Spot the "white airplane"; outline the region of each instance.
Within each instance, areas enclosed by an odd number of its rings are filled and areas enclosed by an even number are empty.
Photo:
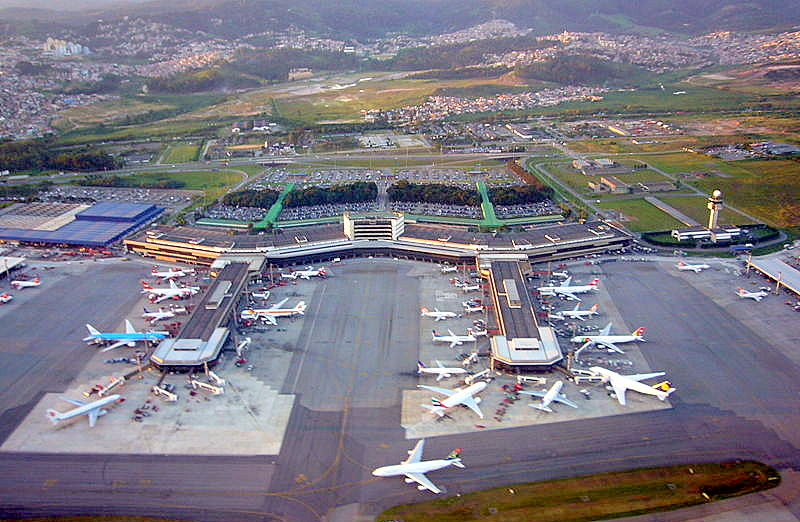
[[[463,368],[445,367],[440,361],[435,360],[437,367],[427,367],[420,361],[418,361],[418,367],[417,374],[429,374],[436,375],[437,382],[443,379],[452,377],[453,375],[460,374],[466,374],[467,370]]]
[[[9,302],[14,299],[13,295],[7,293],[3,293],[0,297],[0,303],[4,304]]]
[[[572,278],[568,277],[560,286],[547,286],[539,287],[538,290],[541,295],[550,296],[554,296],[559,295],[571,300],[581,301],[582,300],[575,295],[578,294],[597,291],[597,286],[600,280],[596,278],[586,285],[570,286]]]
[[[759,303],[763,298],[770,294],[768,292],[764,291],[753,292],[749,292],[744,289],[740,287],[737,290],[736,294],[741,298],[749,298],[754,300]]]
[[[671,387],[665,391],[640,382],[640,381],[665,375],[665,372],[657,372],[644,374],[622,375],[611,370],[596,366],[589,368],[589,371],[602,378],[601,382],[606,383],[610,381],[611,387],[618,400],[621,405],[626,405],[626,401],[625,394],[628,389],[641,393],[655,396],[663,401],[677,389]]]
[[[421,461],[425,440],[421,439],[415,446],[414,449],[408,452],[409,457],[398,465],[385,466],[376,469],[372,472],[372,476],[387,477],[404,475],[406,484],[418,483],[417,488],[421,491],[428,490],[437,494],[442,491],[432,483],[425,475],[425,473],[438,470],[446,467],[453,466],[461,468],[465,467],[461,461],[460,456],[460,448],[455,449],[444,459],[425,461]]]
[[[421,316],[434,318],[435,322],[436,321],[444,320],[450,318],[457,318],[461,315],[454,312],[447,312],[439,311],[437,307],[432,311],[425,307],[421,307]]]
[[[564,279],[566,279],[570,277],[568,273],[566,272],[552,272],[551,275],[553,277],[558,277]]]
[[[478,284],[470,285],[468,284],[461,287],[464,293],[465,292],[466,293],[474,291],[479,291],[480,289],[480,285]]]
[[[458,271],[458,267],[454,265],[455,266],[443,265],[445,266],[441,266],[441,272],[442,274],[449,273],[454,273]]]
[[[176,279],[195,274],[195,269],[180,268],[182,269],[175,268],[171,268],[166,271],[158,271],[158,267],[154,267],[151,272],[151,276],[158,277],[164,279]]]
[[[65,397],[60,397],[65,401],[78,406],[67,412],[62,413],[52,409],[48,409],[46,413],[48,418],[54,425],[62,421],[81,415],[87,415],[90,427],[94,427],[99,416],[107,414],[108,410],[102,408],[118,401],[125,401],[117,394],[113,394],[93,402],[89,403],[79,400],[70,399]]]
[[[681,271],[693,271],[696,273],[698,273],[705,269],[709,269],[711,265],[705,264],[695,264],[695,265],[684,263],[683,261],[679,261],[675,266]]]
[[[614,351],[620,353],[625,353],[615,345],[615,343],[642,342],[647,342],[643,337],[645,327],[638,328],[629,335],[610,335],[612,323],[608,323],[601,331],[599,335],[577,336],[572,338],[570,342],[577,343],[584,343],[580,350],[588,346],[599,345],[606,347],[610,351]]]
[[[463,313],[467,314],[474,313],[483,312],[484,308],[481,304],[477,306],[466,306]]]
[[[145,293],[151,297],[158,297],[152,302],[159,303],[167,299],[179,299],[191,296],[197,294],[200,289],[199,287],[185,286],[178,286],[173,280],[169,280],[170,288],[155,288],[145,281],[142,282],[143,288],[141,293]]]
[[[18,290],[29,287],[35,287],[40,286],[41,282],[40,278],[37,275],[32,281],[22,280],[15,280],[10,283],[12,287]]]
[[[480,381],[465,388],[448,389],[425,385],[418,385],[418,387],[448,396],[443,401],[433,398],[431,405],[427,404],[420,405],[429,410],[434,414],[443,417],[447,409],[451,408],[458,405],[463,405],[469,408],[482,419],[483,415],[478,405],[482,400],[478,397],[473,396],[484,390],[488,384],[484,381]]]
[[[147,341],[152,342],[157,342],[167,337],[168,332],[137,332],[129,320],[126,320],[126,333],[104,333],[99,331],[87,323],[86,326],[90,334],[82,340],[85,342],[98,343],[112,342],[114,343],[100,351],[106,352],[122,346],[134,347],[137,342]]]
[[[250,292],[252,293],[250,295],[254,298],[258,298],[264,300],[268,300],[270,296],[270,292],[268,291],[267,291],[259,293],[260,292]]]
[[[315,269],[309,265],[306,270],[297,270],[292,272],[286,273],[282,273],[281,277],[295,280],[298,278],[308,280],[312,277],[316,277],[327,278],[327,270],[323,267]]]
[[[434,330],[432,330],[432,338],[433,342],[445,342],[450,343],[451,348],[461,345],[465,342],[472,342],[476,341],[476,338],[470,328],[467,335],[457,335],[448,329],[448,335],[440,335]]]
[[[156,311],[149,311],[143,307],[144,313],[141,317],[153,324],[158,321],[175,317],[175,312],[169,310],[165,310],[160,308]]]
[[[552,414],[553,410],[548,406],[553,402],[558,402],[574,408],[578,408],[577,404],[567,399],[565,395],[560,392],[563,386],[563,382],[559,380],[550,387],[547,392],[533,391],[520,391],[520,393],[530,395],[541,398],[540,404],[528,404],[532,407]]]
[[[579,310],[580,304],[578,302],[573,310],[566,310],[549,314],[549,318],[559,320],[564,320],[567,318],[578,319],[582,321],[595,315],[600,315],[597,311],[599,307],[598,303],[594,305],[588,310]]]
[[[305,302],[301,301],[293,308],[280,308],[289,300],[286,298],[266,309],[246,309],[241,312],[240,317],[244,320],[254,320],[261,319],[273,325],[277,325],[277,318],[282,317],[289,317],[297,315],[303,315],[307,307]]]

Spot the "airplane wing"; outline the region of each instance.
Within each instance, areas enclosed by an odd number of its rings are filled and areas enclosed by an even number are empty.
[[[270,315],[266,315],[262,317],[265,321],[272,325],[277,325],[277,321],[276,318]]]
[[[434,485],[424,474],[420,473],[406,473],[405,476],[412,480],[416,482],[426,489],[430,490],[431,492],[439,494],[442,491]]]
[[[75,399],[71,399],[66,397],[61,397],[61,399],[74,405],[79,406],[83,406],[87,404],[87,402]]]
[[[455,393],[455,391],[449,389],[441,388],[433,386],[425,385],[418,385],[419,388],[425,389],[438,393],[440,393],[449,397]]]
[[[546,392],[532,391],[521,391],[518,393],[534,396],[539,398],[543,398],[546,394]]]
[[[127,345],[129,341],[119,341],[101,350],[101,352],[107,352],[115,349],[119,347]]]
[[[450,348],[454,348],[462,344],[462,342],[458,340],[453,340],[450,344]]]
[[[462,400],[462,404],[470,408],[474,412],[483,420],[483,414],[478,405],[474,397],[470,396]]]
[[[270,307],[268,308],[271,310],[277,309],[284,305],[289,299],[288,297],[274,304]]]
[[[571,276],[562,282],[560,286],[562,287],[566,287],[570,285],[572,278]]]
[[[620,405],[626,405],[626,400],[625,393],[628,387],[619,379],[612,378],[610,383],[612,387],[613,391],[617,398]]]
[[[558,402],[569,406],[575,408],[579,408],[579,406],[575,403],[566,398],[563,394],[558,394],[557,396],[552,399],[556,402]]]
[[[87,413],[90,427],[94,427],[96,423],[97,419],[99,415],[100,408],[96,408],[91,410]]]
[[[569,299],[576,300],[580,302],[581,302],[581,299],[574,294],[570,292],[564,291],[563,290],[558,292]]]
[[[420,462],[423,454],[424,446],[425,439],[420,439],[415,446],[409,453],[409,457],[401,463],[406,464]]]
[[[595,344],[607,347],[609,350],[622,354],[626,353],[614,344],[610,342],[600,341],[596,341]]]
[[[171,297],[172,296],[166,295],[161,295],[161,296],[157,298],[154,302],[154,304],[160,303],[161,302]]]
[[[655,377],[657,377],[665,375],[665,372],[653,372],[655,373],[638,374],[630,375],[626,375],[623,377],[637,381],[640,381]]]
[[[612,323],[610,321],[601,331],[599,335],[604,336],[608,336],[610,333],[612,327]]]
[[[444,366],[439,360],[435,360],[436,363],[439,368],[444,368]]]

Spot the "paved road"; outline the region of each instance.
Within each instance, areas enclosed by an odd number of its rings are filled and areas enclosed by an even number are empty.
[[[281,455],[275,457],[79,456],[1,455],[0,491],[8,514],[87,513],[159,514],[196,520],[320,520],[331,508],[357,503],[369,514],[394,504],[428,497],[397,479],[376,479],[369,474],[372,467],[399,461],[414,442],[405,440],[399,425],[399,388],[409,386],[401,370],[414,363],[416,349],[389,342],[417,336],[415,279],[403,274],[404,266],[375,260],[376,273],[362,270],[368,260],[342,266],[318,291],[324,308],[310,310],[301,340],[296,362],[300,399],[292,414]],[[605,264],[605,283],[627,322],[647,324],[649,341],[642,350],[653,369],[666,369],[679,391],[671,398],[675,408],[652,412],[429,439],[425,455],[434,458],[462,446],[467,470],[440,470],[432,478],[451,493],[504,484],[640,466],[733,458],[755,458],[783,468],[800,466],[796,366],[766,341],[765,336],[746,328],[728,312],[677,277],[651,264]],[[356,324],[338,331],[324,325],[342,318]],[[286,386],[292,387],[297,373],[290,372]],[[379,371],[391,374],[382,380]]]

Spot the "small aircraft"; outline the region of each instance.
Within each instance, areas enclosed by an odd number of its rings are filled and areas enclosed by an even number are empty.
[[[319,277],[325,279],[329,275],[324,267],[315,270],[312,266],[308,266],[306,270],[298,270],[287,273],[282,273],[281,277],[295,280],[298,278],[308,280],[312,277]]]
[[[449,273],[454,273],[458,271],[458,267],[454,266],[444,265],[445,266],[441,266],[441,272],[442,274]]]
[[[600,280],[596,278],[586,285],[570,286],[572,277],[569,277],[562,282],[560,286],[547,286],[539,287],[538,290],[541,295],[548,296],[562,296],[570,300],[575,300],[580,301],[582,300],[575,295],[578,294],[597,291],[597,286]]]
[[[610,335],[612,324],[609,322],[601,331],[599,335],[577,336],[572,338],[570,342],[577,343],[585,343],[579,350],[588,346],[599,345],[606,347],[609,351],[613,351],[619,353],[625,353],[615,345],[615,343],[640,342],[647,342],[643,337],[645,327],[638,328],[629,335]]]
[[[457,335],[448,329],[448,335],[440,335],[434,330],[432,330],[432,338],[433,342],[445,342],[450,343],[451,348],[461,345],[465,342],[472,342],[476,341],[476,337],[472,333],[471,329],[467,330],[467,335]]]
[[[662,390],[657,388],[640,382],[640,381],[665,375],[665,372],[657,372],[644,374],[622,375],[611,370],[596,366],[589,368],[590,372],[601,378],[601,383],[606,383],[610,381],[611,387],[618,400],[621,405],[626,405],[625,392],[629,389],[640,393],[657,396],[662,402],[673,393],[677,389],[670,387],[666,390]]]
[[[0,297],[0,303],[4,304],[9,302],[14,299],[13,295],[7,293],[3,293]]]
[[[465,307],[464,312],[466,314],[483,312],[485,308],[481,305],[476,305],[478,306],[469,306]]]
[[[463,368],[445,367],[440,361],[435,360],[437,367],[427,367],[420,361],[418,361],[418,368],[417,373],[420,374],[424,373],[429,374],[436,375],[437,382],[443,379],[452,377],[453,375],[460,374],[466,374],[467,370]]]
[[[181,268],[182,269],[175,268],[171,268],[166,271],[158,271],[158,267],[154,267],[151,272],[152,276],[164,279],[168,279],[172,280],[195,274],[195,269]]]
[[[160,308],[156,311],[149,311],[145,308],[143,308],[144,313],[141,317],[147,320],[152,324],[158,321],[175,317],[175,312],[170,310],[165,310]]]
[[[114,343],[100,351],[106,352],[122,346],[134,347],[136,343],[145,341],[152,342],[156,342],[162,340],[167,337],[168,332],[137,332],[129,320],[126,320],[126,333],[102,333],[87,323],[86,326],[90,335],[83,339],[84,342],[99,343],[112,342]]]
[[[421,316],[434,318],[435,322],[436,321],[444,320],[450,318],[457,318],[461,315],[454,312],[447,312],[439,311],[437,307],[432,311],[425,307],[421,307]]]
[[[744,289],[740,287],[741,288],[737,288],[736,294],[741,298],[749,298],[754,300],[759,303],[763,298],[770,294],[767,292],[762,290],[757,292],[749,292]]]
[[[288,301],[288,297],[266,309],[246,309],[241,312],[240,317],[244,320],[252,320],[261,319],[273,325],[277,325],[276,318],[283,317],[289,317],[297,315],[303,315],[307,307],[305,302],[301,301],[293,308],[280,308]]]
[[[432,483],[425,475],[425,473],[445,468],[445,467],[454,466],[461,468],[465,467],[461,461],[460,456],[460,448],[455,449],[444,459],[425,461],[421,461],[425,440],[421,439],[415,446],[414,449],[408,452],[409,457],[398,465],[394,465],[386,466],[375,469],[372,473],[373,476],[382,477],[388,477],[405,475],[405,482],[409,484],[414,483],[418,483],[417,488],[421,491],[428,490],[437,494],[442,491]]]
[[[178,286],[173,280],[169,280],[170,288],[161,289],[152,287],[150,284],[144,281],[142,282],[143,288],[142,293],[146,293],[152,298],[157,297],[153,302],[157,304],[167,299],[179,299],[191,296],[197,294],[200,289],[199,287],[185,286]]]
[[[483,415],[478,405],[482,400],[478,397],[473,396],[484,390],[488,384],[484,381],[481,381],[464,388],[448,389],[425,385],[418,385],[418,387],[448,396],[445,400],[432,399],[432,405],[426,404],[420,406],[429,410],[434,414],[443,417],[448,409],[458,405],[463,405],[469,408],[482,419]]]
[[[250,292],[252,293],[250,295],[254,298],[258,298],[264,300],[268,300],[270,296],[270,292],[269,291],[265,291],[263,292]]]
[[[686,263],[680,260],[675,266],[681,271],[693,271],[696,273],[698,273],[705,269],[709,269],[711,265],[705,264],[696,264],[694,265]]]
[[[574,408],[578,408],[577,404],[567,399],[565,395],[560,392],[563,386],[563,381],[559,380],[550,387],[547,392],[533,391],[521,391],[518,393],[530,395],[541,398],[540,404],[528,404],[533,408],[550,413],[554,411],[549,407],[552,402],[558,402]]]
[[[599,307],[598,303],[594,305],[588,310],[579,310],[580,304],[579,302],[573,310],[566,310],[549,314],[549,318],[563,321],[567,318],[578,319],[582,321],[595,315],[600,315],[597,311]]]
[[[480,289],[480,284],[474,284],[472,285],[468,284],[461,287],[463,292],[466,293],[474,291],[479,291]]]
[[[40,278],[37,275],[32,281],[22,280],[15,280],[10,283],[12,287],[18,290],[29,287],[35,287],[40,286],[41,282]]]
[[[551,275],[552,277],[556,277],[564,279],[566,279],[570,277],[568,273],[566,272],[552,272]]]
[[[114,394],[89,403],[79,400],[70,399],[65,397],[60,397],[65,401],[78,406],[67,412],[62,413],[52,409],[48,409],[46,413],[48,418],[54,425],[61,421],[76,417],[80,415],[87,415],[90,427],[94,427],[98,417],[107,414],[108,410],[102,408],[118,401],[121,402],[125,400],[118,394]]]

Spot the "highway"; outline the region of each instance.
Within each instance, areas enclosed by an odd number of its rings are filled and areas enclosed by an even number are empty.
[[[298,395],[280,455],[264,457],[202,457],[171,455],[132,456],[3,454],[0,458],[0,488],[4,516],[59,514],[129,514],[170,516],[187,520],[256,521],[353,520],[350,506],[372,515],[393,504],[432,498],[397,479],[379,479],[369,475],[372,468],[401,461],[412,446],[400,427],[400,390],[412,387],[418,328],[417,278],[408,273],[409,264],[378,260],[360,260],[337,267],[336,276],[319,284],[308,310],[293,364],[282,393],[295,391]],[[764,332],[751,329],[705,294],[667,270],[654,264],[611,263],[603,266],[603,282],[627,322],[646,325],[648,342],[641,347],[653,370],[665,370],[678,390],[671,398],[674,409],[429,439],[425,451],[426,458],[440,458],[456,447],[463,448],[464,470],[449,468],[430,475],[436,484],[452,493],[512,483],[652,465],[751,457],[784,469],[800,465],[797,366],[772,345]],[[789,507],[800,515],[800,503]]]

